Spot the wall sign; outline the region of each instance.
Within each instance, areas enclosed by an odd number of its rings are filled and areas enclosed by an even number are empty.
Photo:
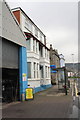
[[[24,74],[23,73],[22,78],[23,76],[22,81],[26,81],[26,76],[28,75]]]

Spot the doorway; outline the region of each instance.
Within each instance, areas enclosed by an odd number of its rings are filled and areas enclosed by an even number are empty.
[[[13,69],[3,68],[2,71],[2,102],[11,102],[19,100],[19,70],[17,69]]]

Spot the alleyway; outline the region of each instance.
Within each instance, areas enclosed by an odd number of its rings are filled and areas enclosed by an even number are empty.
[[[68,118],[72,111],[72,97],[70,93],[69,92],[67,96],[66,97],[64,93],[58,92],[57,87],[58,86],[54,86],[54,87],[48,89],[42,92],[36,93],[34,97],[34,100],[22,102],[11,103],[10,105],[6,104],[7,105],[3,105],[3,118]]]

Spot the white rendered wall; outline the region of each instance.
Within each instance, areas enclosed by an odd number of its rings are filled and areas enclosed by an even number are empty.
[[[28,80],[28,85],[31,85],[29,86],[33,88],[40,87],[40,80]]]
[[[45,47],[41,48],[43,49],[43,57],[40,57],[39,54],[39,42],[35,40],[33,43],[33,38],[30,38],[30,48],[32,49],[28,50],[27,51],[27,62],[31,62],[31,78],[28,78],[28,84],[31,85],[29,86],[34,88],[39,87],[41,86],[39,85],[43,85],[41,84],[46,85],[51,84],[50,71],[50,66],[49,53],[49,49],[48,51]],[[34,62],[35,62],[37,66],[37,62],[38,64],[43,66],[44,78],[41,78],[40,72],[41,72],[39,67],[38,65],[38,79],[37,76],[34,79]],[[22,18],[22,30],[26,32],[30,32],[30,31],[26,31],[28,30],[24,28],[25,24],[25,17],[23,14],[21,20]],[[31,31],[33,35],[36,37],[35,34],[35,25],[32,25],[32,31]],[[41,34],[39,30],[38,31],[38,35],[37,39],[41,41],[40,38],[40,34]],[[46,78],[45,72],[45,68],[47,65],[47,74],[49,74]],[[44,36],[42,33],[42,42],[44,45]],[[33,44],[34,42],[35,46],[34,49],[35,49],[33,52]],[[36,69],[36,76],[37,75],[37,74],[37,70]],[[45,55],[45,50],[46,52],[46,58]],[[37,47],[37,52],[36,49],[36,45]],[[49,67],[49,72],[48,70]],[[26,43],[27,45],[27,42]]]
[[[45,40],[44,36],[45,37],[39,29],[37,27],[38,31],[38,38],[35,34],[35,28],[36,26],[32,23],[30,21],[27,16],[25,16],[21,11],[21,27],[24,32],[28,32],[32,34],[39,40],[44,44],[44,38]],[[26,21],[26,24],[28,20],[31,24],[32,25],[32,29],[30,30],[28,29],[25,23]],[[42,36],[42,40],[40,40],[40,33]],[[26,28],[25,29],[25,27],[26,27]]]
[[[50,58],[46,59],[48,58],[45,58],[45,47],[43,47],[43,57],[39,57],[39,42],[37,42],[38,47],[38,51],[36,54],[36,48],[35,46],[35,51],[33,51],[33,38],[31,38],[31,43],[30,47],[31,45],[31,50],[29,51],[27,51],[27,61],[30,62],[31,62],[31,79],[28,79],[29,82],[28,82],[30,85],[30,87],[40,87],[40,85],[44,84],[42,85],[46,85],[51,84],[50,71],[50,61],[48,59]],[[44,74],[43,72],[44,76],[44,78],[41,78],[40,71],[40,70],[38,67],[39,73],[39,78],[34,78],[34,69],[33,64],[34,62],[40,64],[38,65],[42,65],[44,70],[43,69]],[[48,77],[46,79],[45,70],[45,69],[46,65],[48,70],[49,67],[49,71],[47,70],[47,75],[49,73]],[[36,46],[36,41],[35,44]]]

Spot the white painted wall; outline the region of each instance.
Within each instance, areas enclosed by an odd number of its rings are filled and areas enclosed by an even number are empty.
[[[32,79],[34,80],[30,79],[32,80],[28,80],[28,85],[31,85],[29,86],[33,88],[40,87],[40,80],[36,80]]]
[[[38,38],[35,34],[35,30],[36,26],[29,20],[27,16],[23,15],[25,14],[21,12],[21,27],[24,32],[28,32],[31,33],[39,40],[44,44],[44,41],[45,37],[43,33],[42,35],[42,33],[37,27],[38,33]],[[31,31],[30,28],[26,25],[29,24],[27,25],[32,26],[32,27]],[[42,41],[40,38],[40,34],[42,37]]]
[[[36,53],[36,40],[35,43],[35,51],[33,51],[33,38],[29,39],[31,40],[30,44],[31,43],[30,47],[31,45],[31,49],[27,51],[27,61],[30,62],[31,62],[31,78],[27,80],[30,81],[27,83],[29,83],[31,87],[40,87],[40,85],[44,84],[42,85],[46,85],[51,84],[50,71],[50,63],[49,58],[47,58],[50,56],[48,55],[48,57],[46,57],[45,56],[45,51],[47,51],[48,52],[49,55],[49,53],[49,51],[44,47],[43,48],[43,57],[40,57],[39,54],[39,42],[37,42],[37,47],[38,45],[37,49],[38,49]],[[40,64],[38,65],[42,65],[43,66],[43,70],[44,78],[41,78],[41,77],[40,73],[41,75],[40,71],[41,72],[38,66],[38,71],[39,77],[37,78],[38,77],[34,78],[34,65],[33,67],[34,62]],[[46,78],[45,68],[47,65],[47,76]],[[36,73],[37,75],[37,70]]]
[[[51,84],[50,71],[50,64],[49,55],[49,51],[46,47],[42,47],[43,53],[42,51],[43,56],[41,58],[40,56],[39,49],[39,45],[41,41],[44,45],[45,36],[41,31],[28,17],[20,10],[20,25],[23,32],[27,32],[32,34],[33,36],[37,38],[38,39],[34,41],[33,38],[30,38],[30,49],[29,48],[29,42],[27,41],[26,40],[26,44],[25,44],[28,49],[27,50],[27,62],[30,62],[31,64],[31,78],[28,78],[28,84],[30,84],[30,87],[40,87],[40,85],[44,84],[42,85],[46,85]],[[43,72],[44,76],[45,77],[41,78],[41,74],[40,65],[44,66],[43,67]],[[34,79],[34,62],[36,63],[36,67],[35,72],[36,77]],[[37,28],[38,32],[38,36],[35,35],[35,28]],[[47,77],[45,71],[45,67],[47,67]],[[38,65],[38,79],[37,76],[37,63]],[[46,51],[46,55],[45,57],[45,53]],[[34,44],[34,49],[33,47]],[[37,50],[36,48],[37,46]]]
[[[41,86],[39,85],[43,85],[41,84],[46,85],[51,84],[50,71],[50,65],[49,54],[49,50],[44,47],[42,48],[43,50],[43,57],[40,57],[39,52],[39,42],[35,40],[34,42],[33,38],[31,38],[30,41],[30,50],[27,50],[27,62],[31,62],[31,78],[28,78],[28,84],[31,85],[29,86],[34,88],[39,87]],[[32,30],[31,31],[25,28],[25,22],[28,23],[26,22],[30,23],[29,19],[22,13],[21,16],[21,23],[22,29],[24,32],[28,32],[32,34],[39,40],[44,44],[44,40],[45,38],[44,36],[38,28],[37,27],[38,31],[38,36],[39,37],[35,36],[35,28],[36,26],[32,23],[31,22],[32,26]],[[38,69],[38,74],[39,75],[38,79],[36,75],[36,78],[34,78],[34,61],[36,64],[37,65],[37,62],[39,64]],[[41,76],[40,65],[44,66],[43,67],[43,72],[44,76],[42,79]],[[47,76],[46,78],[45,68],[47,65]],[[36,67],[36,70],[35,70],[37,76],[37,66]],[[33,43],[34,45],[34,51],[33,48]],[[37,52],[36,49],[36,45],[37,47]],[[45,57],[45,53],[46,51],[46,55]],[[27,45],[27,40],[26,43]],[[42,38],[41,36],[42,34]],[[49,67],[49,71],[48,69]]]

